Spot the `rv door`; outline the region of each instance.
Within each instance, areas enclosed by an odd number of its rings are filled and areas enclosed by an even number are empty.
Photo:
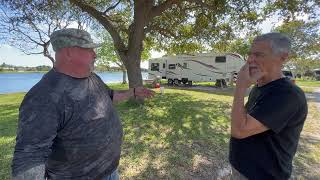
[[[167,59],[163,60],[161,64],[162,68],[162,77],[160,78],[165,79],[166,79],[167,64],[167,60],[165,60]]]
[[[157,60],[151,60],[153,61],[149,61],[150,66],[149,64],[148,77],[150,79],[154,79],[158,77],[159,76],[161,76],[162,72],[161,73],[160,68],[161,60],[160,62]]]
[[[216,72],[217,78],[215,79],[225,79],[227,75],[226,72],[226,56],[216,56],[214,60],[215,67],[217,68],[216,70],[217,74]]]

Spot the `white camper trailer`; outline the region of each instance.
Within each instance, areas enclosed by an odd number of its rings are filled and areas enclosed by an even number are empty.
[[[160,58],[149,59],[149,66],[148,73],[149,79],[154,79],[158,77],[162,79],[167,79],[169,85],[177,85],[182,83],[192,85],[192,82],[227,82],[232,81],[234,77],[240,69],[245,63],[245,61],[239,54],[231,53],[224,54],[202,53],[203,54],[186,55],[168,56],[164,56]]]

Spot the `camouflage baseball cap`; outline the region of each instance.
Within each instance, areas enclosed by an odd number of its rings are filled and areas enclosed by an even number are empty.
[[[53,32],[50,37],[50,40],[54,51],[67,47],[72,47],[91,48],[96,48],[102,45],[100,44],[94,43],[89,33],[83,30],[71,28],[67,28],[69,29],[64,29]]]

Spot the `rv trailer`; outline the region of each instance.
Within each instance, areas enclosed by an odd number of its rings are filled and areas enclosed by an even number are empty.
[[[232,81],[239,71],[241,67],[245,64],[245,60],[238,54],[234,53],[219,54],[207,53],[200,54],[196,54],[192,55],[185,54],[173,56],[164,56],[160,58],[149,59],[148,78],[151,79],[159,78],[168,80],[168,85],[176,85],[185,84],[192,85],[192,82],[214,82],[218,83],[225,82],[223,83]]]

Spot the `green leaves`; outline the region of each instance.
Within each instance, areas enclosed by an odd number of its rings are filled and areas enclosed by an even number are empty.
[[[320,20],[313,21],[293,20],[294,21],[285,22],[281,25],[275,28],[275,31],[281,32],[287,35],[291,38],[292,42],[292,54],[290,58],[291,60],[290,64],[295,67],[299,73],[304,73],[305,71],[320,67],[320,35],[319,30],[320,24]]]
[[[292,21],[297,19],[297,17],[305,15],[310,15],[310,18],[313,19],[317,18],[318,15],[319,17],[319,8],[320,4],[318,0],[289,0],[291,1],[283,0],[269,0],[264,8],[264,13],[266,14],[270,14],[275,13],[279,15],[280,15],[281,19],[282,19],[286,22]]]

